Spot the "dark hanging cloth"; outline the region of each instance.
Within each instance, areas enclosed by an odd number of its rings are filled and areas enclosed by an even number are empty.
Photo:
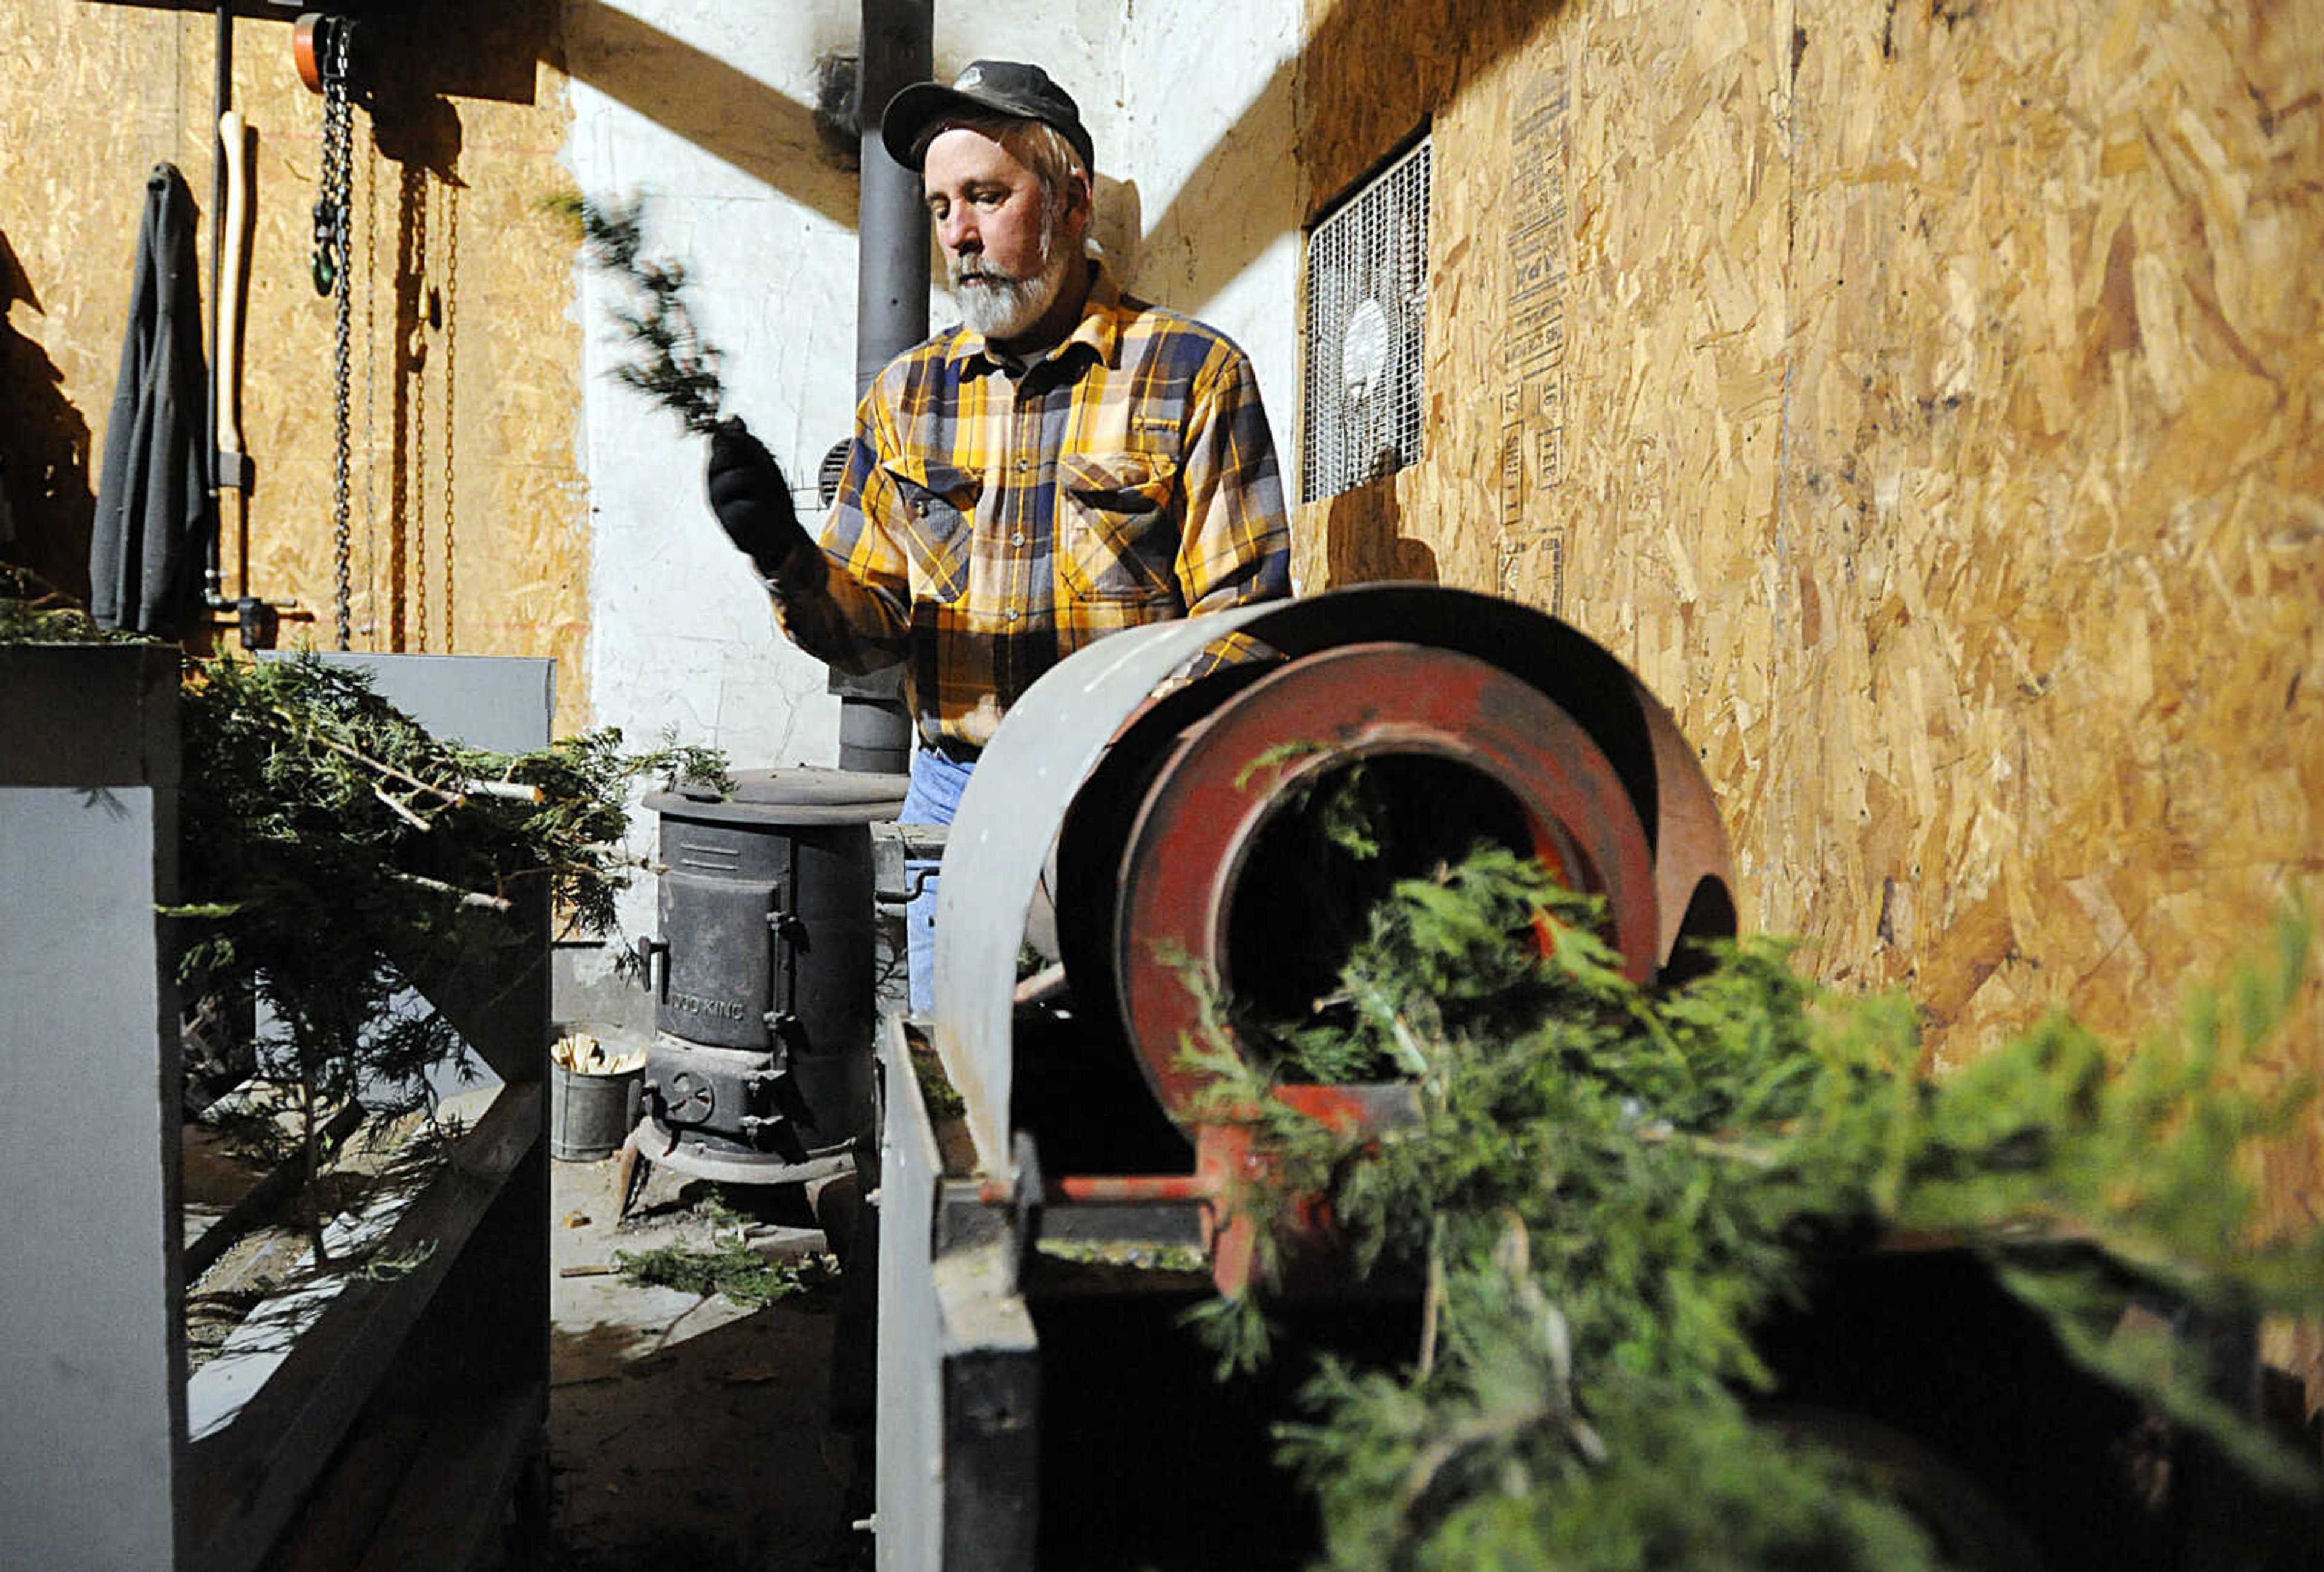
[[[216,523],[208,440],[209,379],[205,361],[191,192],[174,165],[157,164],[147,183],[129,322],[106,434],[90,555],[91,613],[100,624],[168,637],[180,633],[194,611],[209,534]]]

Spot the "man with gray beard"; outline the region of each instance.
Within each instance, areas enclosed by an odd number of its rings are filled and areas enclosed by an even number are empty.
[[[851,673],[903,661],[919,735],[904,819],[948,823],[976,757],[1015,698],[1066,654],[1120,629],[1288,595],[1288,534],[1275,452],[1250,363],[1235,345],[1206,325],[1129,297],[1085,244],[1092,221],[1093,150],[1074,100],[1038,66],[985,60],[948,85],[925,81],[899,91],[882,116],[882,142],[899,162],[918,171],[964,321],[890,362],[861,402],[846,465],[817,549],[794,517],[786,482],[768,453],[734,421],[713,436],[707,484],[714,512],[757,568],[784,632],[803,649]],[[912,1007],[927,1014],[935,900],[931,880],[910,920]]]

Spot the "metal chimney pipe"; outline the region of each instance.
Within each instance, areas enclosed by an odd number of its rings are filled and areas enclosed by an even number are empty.
[[[880,134],[880,116],[890,97],[904,87],[933,74],[933,0],[862,0],[859,110],[860,161],[859,269],[856,389],[859,399],[889,360],[927,337],[927,298],[930,281],[928,225],[918,174],[896,163],[886,152]]]
[[[857,117],[860,147],[859,247],[856,392],[859,400],[888,361],[927,338],[929,274],[927,217],[918,175],[896,163],[886,152],[880,134],[880,115],[896,91],[933,73],[933,0],[862,0]],[[828,689],[842,698],[840,768],[873,772],[903,772],[908,768],[912,725],[901,698],[901,666],[855,678],[833,672]]]

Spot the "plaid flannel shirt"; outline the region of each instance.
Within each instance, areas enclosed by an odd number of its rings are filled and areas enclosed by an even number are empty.
[[[850,455],[824,530],[821,583],[770,583],[779,621],[795,643],[842,670],[862,671],[904,660],[924,740],[982,747],[1010,705],[1057,661],[1102,636],[1129,627],[1288,595],[1288,532],[1275,452],[1250,363],[1225,337],[1190,319],[1125,297],[1100,264],[1078,326],[1067,338],[1014,376],[980,335],[962,328],[940,334],[886,366],[859,407]]]

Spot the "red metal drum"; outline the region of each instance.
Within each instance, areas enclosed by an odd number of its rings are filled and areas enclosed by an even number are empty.
[[[1337,973],[1346,913],[1327,910],[1349,891],[1297,888],[1297,860],[1271,854],[1270,838],[1327,779],[1358,766],[1383,772],[1388,794],[1420,828],[1420,860],[1458,856],[1477,836],[1534,853],[1573,888],[1605,898],[1611,941],[1634,981],[1651,979],[1663,952],[1655,862],[1637,809],[1605,754],[1570,715],[1531,683],[1478,656],[1439,647],[1381,641],[1326,649],[1253,680],[1179,738],[1151,780],[1120,856],[1111,958],[1122,1022],[1148,1082],[1173,1119],[1188,1125],[1206,1078],[1183,1063],[1183,1048],[1206,1032],[1236,1040],[1206,997],[1275,994],[1297,1012],[1297,992]]]

